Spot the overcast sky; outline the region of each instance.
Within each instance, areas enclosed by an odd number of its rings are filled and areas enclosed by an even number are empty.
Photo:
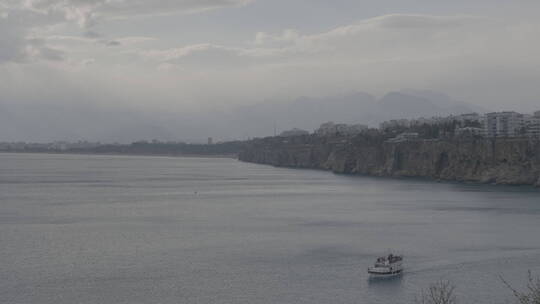
[[[403,88],[430,89],[494,110],[513,109],[526,112],[540,109],[540,0],[508,0],[220,0],[0,0],[0,110],[12,104],[96,107],[167,113],[224,109],[237,105],[290,100],[303,96],[328,96],[345,92],[364,91],[376,95]]]

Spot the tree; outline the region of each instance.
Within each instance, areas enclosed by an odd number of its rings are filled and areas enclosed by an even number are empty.
[[[526,288],[526,291],[522,292],[518,291],[511,286],[502,276],[501,279],[506,286],[512,291],[519,304],[540,304],[540,276],[533,277],[532,273],[530,270],[528,273],[528,280]]]
[[[454,294],[455,286],[448,281],[443,281],[441,280],[429,286],[428,290],[422,290],[420,299],[415,300],[419,304],[457,304],[456,298]]]

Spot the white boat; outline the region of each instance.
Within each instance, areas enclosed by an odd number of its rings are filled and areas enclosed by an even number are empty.
[[[379,257],[373,266],[368,268],[368,273],[373,277],[390,277],[400,275],[403,271],[403,256],[390,254],[387,256]]]

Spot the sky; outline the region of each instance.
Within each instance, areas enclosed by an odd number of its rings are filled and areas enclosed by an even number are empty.
[[[404,89],[433,90],[491,110],[515,110],[529,113],[540,108],[540,22],[537,17],[540,1],[512,0],[253,0],[0,0],[0,141],[17,139],[37,141],[75,139],[129,141],[137,137],[200,138],[222,131],[227,125],[218,114],[208,116],[204,113],[228,113],[249,105],[290,102],[302,96],[325,97],[354,92],[366,92],[379,97],[389,92]],[[232,131],[220,133],[223,138],[235,137]]]

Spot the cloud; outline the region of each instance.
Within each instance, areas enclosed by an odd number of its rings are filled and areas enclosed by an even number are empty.
[[[269,46],[267,45],[280,46],[287,46],[296,41],[300,38],[300,34],[297,30],[291,29],[286,29],[282,34],[278,35],[274,35],[263,32],[259,32],[256,34],[254,43],[259,46],[264,45]]]
[[[156,41],[156,38],[144,36],[127,36],[129,37],[125,37],[114,39],[116,40],[120,42],[120,43],[124,45],[131,44],[136,44],[145,43],[149,42]]]
[[[91,65],[95,63],[95,59],[93,58],[89,58],[85,59],[81,61],[81,65],[86,66],[87,66]]]
[[[83,37],[89,38],[91,39],[95,39],[100,38],[103,36],[100,33],[90,30],[83,33]]]
[[[46,60],[58,60],[62,58],[60,51],[42,43],[38,45],[31,40],[38,39],[47,41],[47,30],[56,26],[74,23],[85,30],[83,37],[93,39],[100,39],[100,43],[109,46],[120,46],[123,42],[119,40],[103,39],[103,35],[90,29],[100,20],[105,19],[130,18],[137,16],[143,16],[182,13],[192,13],[225,7],[240,6],[251,2],[251,0],[0,0],[0,64],[6,62],[24,62],[41,59]]]
[[[384,28],[405,29],[432,29],[450,27],[458,27],[472,24],[476,24],[483,21],[486,21],[486,18],[475,16],[437,16],[425,15],[403,14],[390,14],[366,20],[363,24]]]
[[[82,27],[89,27],[93,25],[101,18],[126,18],[136,16],[141,16],[183,13],[193,13],[218,8],[244,5],[252,1],[250,0],[26,0],[21,2],[18,6],[11,5],[8,7],[15,7],[41,13],[47,15],[60,13],[64,16],[66,20],[74,21]],[[5,0],[3,1],[7,3],[12,3],[15,1]]]
[[[16,10],[11,12],[0,19],[0,64],[7,62],[16,62],[21,63],[43,59],[58,61],[63,59],[63,55],[61,51],[51,47],[46,44],[44,39],[31,35],[30,29],[27,25],[29,21],[35,22],[36,26],[46,24],[46,21],[36,16],[33,12],[21,11]]]
[[[99,40],[98,43],[99,43],[106,46],[110,47],[114,47],[122,45],[121,44],[121,42],[116,40]]]
[[[184,47],[162,50],[152,50],[142,52],[142,55],[151,60],[167,64],[176,64],[184,66],[199,67],[224,68],[222,67],[234,68],[236,67],[241,68],[245,66],[247,60],[254,60],[246,54],[247,50],[240,48],[228,47],[210,44],[197,44]]]
[[[492,98],[485,100],[485,104],[503,103],[502,96],[521,96],[524,104],[531,104],[530,97],[539,92],[535,87],[526,85],[539,76],[540,59],[536,55],[540,50],[540,27],[537,21],[514,20],[465,15],[444,16],[409,14],[391,14],[363,20],[321,32],[305,34],[298,30],[290,29],[277,33],[255,32],[252,41],[227,45],[209,42],[162,49],[146,49],[139,52],[146,62],[168,71],[170,77],[192,77],[194,86],[211,87],[216,91],[222,88],[222,95],[231,94],[239,100],[261,95],[266,97],[287,98],[302,95],[333,94],[345,91],[361,89],[379,94],[404,87],[427,88],[464,94],[456,96],[462,99],[480,100],[483,93],[491,82],[495,91],[506,87],[499,100]],[[482,84],[483,90],[474,90],[474,83]],[[524,75],[511,79],[503,75]],[[179,69],[173,74],[176,65]]]
[[[31,58],[39,58],[51,61],[62,61],[65,59],[65,55],[63,51],[50,47],[45,44],[43,40],[37,39],[30,39],[26,47],[27,56]]]
[[[328,62],[332,64],[337,62],[353,64],[371,62],[405,60],[411,61],[437,57],[453,56],[466,44],[469,49],[485,42],[477,38],[493,34],[492,27],[498,24],[494,21],[483,17],[465,16],[439,16],[392,14],[369,19],[320,33],[305,35],[294,29],[288,29],[278,34],[257,32],[252,43],[247,45],[218,45],[210,43],[197,44],[162,50],[142,51],[143,56],[162,62],[175,63],[202,67],[226,64],[230,66],[238,65],[243,66],[249,65],[285,63],[299,64]]]
[[[368,60],[393,60],[397,57],[406,57],[410,59],[416,57],[414,53],[424,57],[426,52],[431,49],[434,53],[443,54],[455,51],[456,42],[464,42],[471,43],[470,39],[476,39],[485,35],[487,30],[494,26],[495,21],[483,17],[465,16],[441,16],[419,15],[391,14],[368,19],[352,24],[339,27],[326,32],[308,35],[303,35],[293,30],[286,30],[280,35],[275,35],[264,33],[257,33],[254,43],[259,49],[267,49],[266,54],[296,54],[309,55],[321,53],[328,53],[355,56],[359,61],[363,55]],[[273,49],[272,53],[268,48]]]

